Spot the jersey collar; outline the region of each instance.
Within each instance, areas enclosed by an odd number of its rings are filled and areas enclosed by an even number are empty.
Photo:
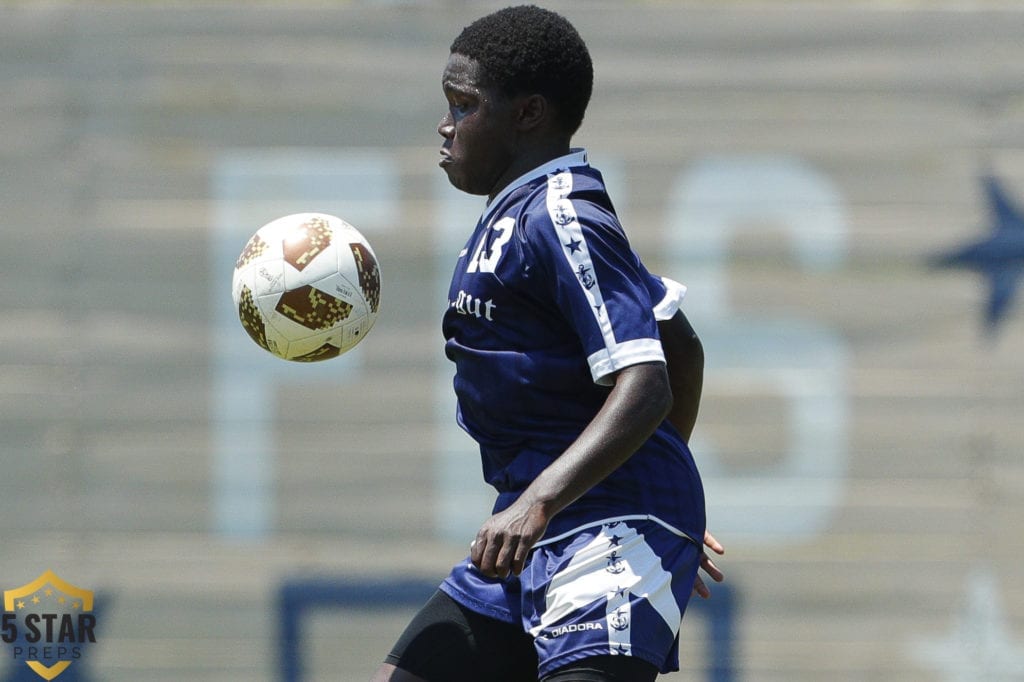
[[[488,205],[481,217],[482,221],[487,220],[494,209],[498,207],[507,196],[517,189],[539,178],[568,168],[588,165],[586,149],[580,148],[573,148],[570,153],[547,162],[515,179],[499,192]]]

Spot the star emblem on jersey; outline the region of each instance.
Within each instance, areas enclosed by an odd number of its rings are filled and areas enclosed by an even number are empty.
[[[932,258],[932,264],[938,267],[954,267],[975,270],[988,280],[989,296],[984,316],[985,329],[990,333],[994,332],[1009,310],[1024,270],[1024,214],[1019,207],[1013,204],[1000,184],[994,177],[988,176],[983,181],[993,223],[992,231],[987,237]]]
[[[579,240],[574,238],[569,241],[571,242],[564,244],[569,250],[570,253],[575,253],[580,251],[581,246],[582,242]]]

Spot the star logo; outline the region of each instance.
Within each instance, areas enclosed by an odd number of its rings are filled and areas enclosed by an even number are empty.
[[[1013,640],[1002,606],[1002,600],[996,580],[991,570],[983,569],[968,577],[965,597],[960,613],[954,615],[952,626],[949,632],[943,636],[921,637],[910,644],[909,654],[921,664],[938,671],[946,682],[972,682],[976,680],[1016,680],[1024,668],[1024,647]]]
[[[992,231],[987,237],[955,250],[939,255],[933,259],[933,264],[939,267],[957,267],[977,271],[988,280],[989,296],[984,319],[987,332],[993,333],[1008,311],[1012,302],[1021,276],[1024,272],[1024,216],[1019,207],[1013,204],[998,181],[992,176],[984,178],[984,185],[994,225]]]
[[[69,668],[74,661],[81,659],[86,648],[96,642],[96,616],[93,611],[94,593],[66,582],[49,569],[32,582],[17,588],[3,591],[2,627],[0,627],[0,641],[9,646],[15,663],[23,663],[42,679],[53,680]]]

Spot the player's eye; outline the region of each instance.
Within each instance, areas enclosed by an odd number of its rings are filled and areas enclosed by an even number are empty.
[[[463,116],[469,112],[472,107],[472,103],[466,100],[453,100],[449,102],[449,106],[452,113],[455,117]]]

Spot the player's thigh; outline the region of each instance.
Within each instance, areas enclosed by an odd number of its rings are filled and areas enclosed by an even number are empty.
[[[541,678],[541,682],[654,682],[659,672],[658,668],[651,663],[635,657],[614,655],[590,657],[563,667]]]
[[[417,682],[417,678],[431,682],[537,682],[537,657],[530,637],[516,626],[483,616],[467,609],[438,590],[410,623],[386,658],[385,664],[395,668],[390,677],[384,676],[383,667],[374,682]],[[400,673],[415,676],[410,678],[398,675]]]

